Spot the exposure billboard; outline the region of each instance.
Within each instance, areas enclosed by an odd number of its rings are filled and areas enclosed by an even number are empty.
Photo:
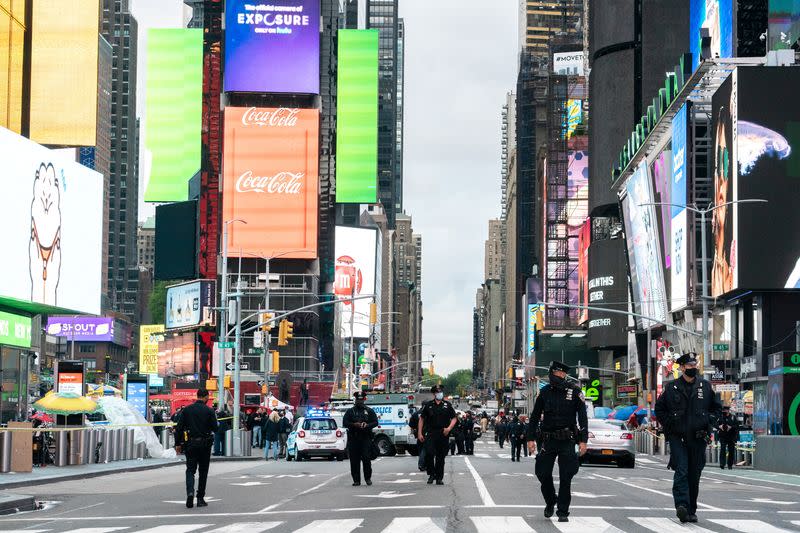
[[[580,310],[578,323],[581,324],[588,320],[588,310],[584,308],[589,305],[588,294],[588,274],[589,254],[588,249],[591,242],[591,220],[587,219],[580,231],[578,241],[579,257],[578,255],[579,305],[585,307]]]
[[[98,73],[99,69],[99,43],[101,4],[100,0],[39,0],[31,3],[32,13],[30,104],[30,138],[38,143],[54,145],[94,146],[97,142]]]
[[[4,190],[0,198],[0,227],[3,231],[4,260],[0,264],[0,296],[94,314],[100,314],[102,267],[103,201],[103,176],[75,162],[58,157],[49,150],[4,128],[0,128],[0,161],[4,161],[2,171]]]
[[[146,113],[144,138],[145,160],[149,162],[149,179],[146,184],[145,202],[174,202],[188,200],[188,181],[200,170],[201,156],[203,61],[203,29],[179,29],[152,29],[148,31],[146,85]]]
[[[334,292],[337,299],[353,296],[358,296],[375,294],[376,286],[377,244],[378,230],[373,228],[362,228],[337,226],[335,232],[335,254],[336,258]],[[347,304],[337,304],[337,311],[340,315],[341,333],[343,337],[350,337],[350,317],[355,311],[353,330],[353,336],[357,338],[369,338],[371,331],[369,324],[369,311],[371,300],[363,299],[354,302],[354,306]]]
[[[230,224],[228,254],[232,257],[257,255],[270,257],[279,255],[284,258],[313,259],[317,256],[319,165],[319,110],[280,108],[244,108],[226,107],[225,112],[223,210],[223,220],[243,219],[247,224]]]
[[[158,354],[158,374],[161,376],[178,376],[194,374],[198,369],[195,363],[196,359],[197,343],[195,333],[184,333],[178,335],[172,336],[159,343]]]
[[[589,160],[588,151],[582,150],[573,150],[568,152],[567,200],[566,204],[569,240],[569,251],[570,271],[568,284],[569,304],[580,304],[580,283],[579,279],[580,247],[579,236],[588,216],[588,164]],[[580,323],[580,310],[570,310],[569,314],[573,319],[573,323]]]
[[[667,306],[659,240],[655,207],[647,204],[654,203],[653,188],[649,178],[647,164],[644,160],[625,184],[625,195],[622,201],[624,223],[634,304],[636,313],[662,321],[666,320]],[[637,327],[648,329],[657,323],[650,320],[637,318]]]
[[[224,91],[229,92],[288,93],[319,94],[320,0],[227,0],[225,7],[225,49]]]
[[[701,28],[708,28],[711,36],[711,56],[727,58],[733,56],[733,36],[734,32],[733,15],[733,0],[690,0],[690,16],[689,27],[690,49],[692,56],[694,70],[698,67],[701,54],[701,41],[700,32]]]
[[[674,205],[670,207],[670,269],[670,311],[677,311],[687,306],[688,302],[688,212],[685,207],[687,200],[687,137],[688,125],[687,106],[685,103],[672,120],[672,171],[670,191],[670,202]]]
[[[213,308],[215,304],[215,280],[200,280],[166,288],[166,304],[165,325],[166,329],[172,329],[194,327],[214,324],[215,312]]]
[[[154,325],[141,325],[139,339],[139,372],[143,374],[156,374],[158,371],[158,353],[159,343],[164,337],[165,328],[163,324],[158,324]]]
[[[593,241],[590,246],[591,263],[589,263],[588,296],[590,306],[607,308],[622,311],[627,311],[628,290],[623,238]],[[591,349],[627,345],[626,327],[628,322],[627,316],[616,313],[606,313],[590,309],[588,325],[588,345]]]
[[[23,91],[23,69],[26,31],[25,22],[25,14],[26,2],[13,2],[9,10],[8,0],[3,0],[0,4],[7,9],[0,11],[0,67],[0,97],[2,101],[0,108],[0,125],[18,133],[21,131]]]
[[[0,311],[0,345],[11,346],[23,348],[31,348],[31,318],[28,317]]]
[[[377,199],[378,98],[378,62],[379,30],[339,30],[338,37],[337,123],[337,136],[336,201],[342,203],[375,203]]]
[[[800,38],[800,0],[769,0],[768,29],[768,50],[790,49]]]

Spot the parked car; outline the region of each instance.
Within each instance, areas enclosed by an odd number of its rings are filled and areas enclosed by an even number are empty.
[[[623,468],[635,468],[636,449],[633,434],[622,421],[612,420],[589,419],[588,430],[589,430],[586,454],[580,460],[581,464],[588,463],[614,463]]]
[[[287,452],[286,457],[287,461],[295,460],[300,461],[314,457],[325,457],[342,461],[347,455],[346,449],[347,439],[347,432],[341,428],[333,416],[316,416],[314,417],[300,417],[295,420],[287,440]]]

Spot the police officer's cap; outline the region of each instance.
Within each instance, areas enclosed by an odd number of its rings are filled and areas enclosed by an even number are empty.
[[[431,388],[431,393],[434,394],[440,392],[442,392],[442,390],[441,386],[437,385],[433,385]]]
[[[549,371],[559,371],[568,372],[570,371],[570,367],[564,363],[559,361],[552,361],[549,368]]]
[[[693,363],[697,362],[696,352],[689,352],[682,355],[676,360],[677,364],[682,365]]]
[[[366,392],[362,391],[358,391],[354,393],[354,398],[357,399],[366,400],[367,396]]]

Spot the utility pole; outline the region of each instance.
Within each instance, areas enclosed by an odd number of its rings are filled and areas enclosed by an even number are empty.
[[[350,354],[352,374],[351,380],[355,380],[357,367],[354,349],[354,324],[355,310],[353,297],[355,296],[355,283],[351,289],[351,298],[350,303],[351,307],[350,326]],[[352,394],[355,388],[355,384],[348,392],[348,395]]]
[[[227,273],[228,255],[228,222],[224,222],[222,251],[223,255],[222,264],[222,276],[221,303],[220,307],[222,328],[222,341],[227,342],[228,334],[227,336],[228,324],[227,318],[228,302],[228,277]],[[225,362],[224,351],[226,349],[218,349],[219,360],[218,365],[218,408],[221,409],[224,398],[224,386]]]

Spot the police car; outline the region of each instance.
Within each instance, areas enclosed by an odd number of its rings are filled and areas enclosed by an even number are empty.
[[[304,417],[298,417],[294,422],[290,433],[287,439],[287,446],[286,461],[296,460],[300,461],[314,457],[325,457],[342,461],[346,456],[347,433],[332,415],[326,411],[316,410],[309,410]]]

